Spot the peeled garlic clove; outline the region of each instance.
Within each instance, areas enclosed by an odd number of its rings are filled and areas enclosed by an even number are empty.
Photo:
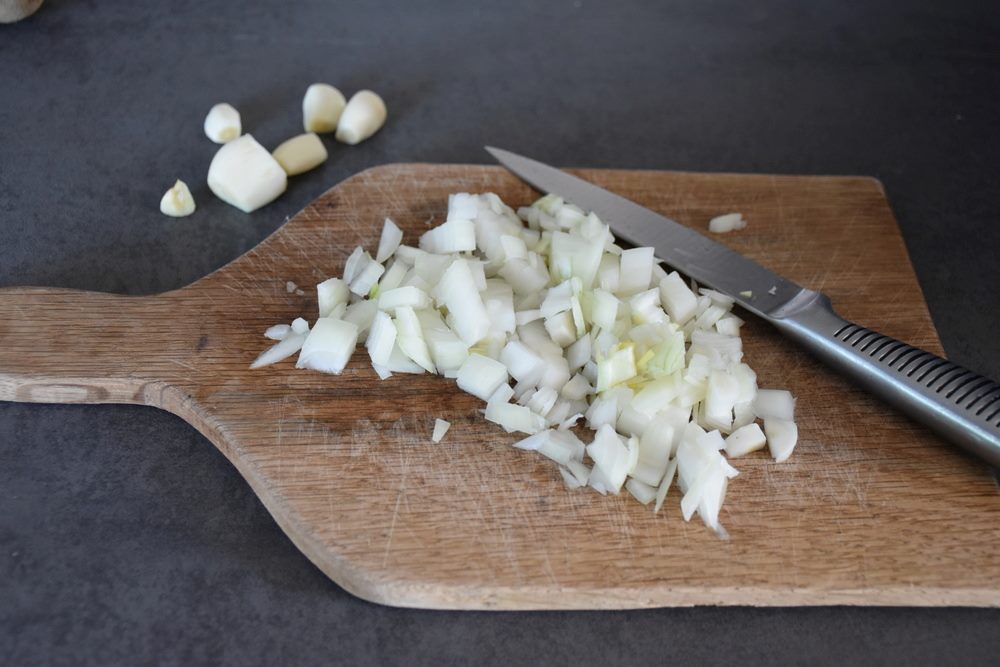
[[[284,192],[287,186],[287,178],[283,167],[250,134],[246,134],[224,145],[217,151],[210,165],[207,178],[210,189],[222,200],[248,213],[253,211],[271,202]]]
[[[308,87],[303,100],[303,117],[304,129],[308,132],[324,133],[334,131],[345,108],[346,102],[344,95],[336,88],[328,84],[322,83],[314,83]]]
[[[375,93],[369,90],[362,90],[352,96],[340,117],[336,133],[336,139],[343,143],[354,145],[370,137],[380,129],[386,120],[387,111],[384,101]]]
[[[209,139],[216,143],[224,144],[237,138],[241,135],[241,121],[239,112],[229,104],[220,103],[211,108],[204,122],[204,130]]]
[[[282,167],[288,176],[293,176],[309,171],[327,160],[328,154],[322,142],[315,133],[306,133],[287,140],[277,147],[272,154],[275,159]]]
[[[35,12],[42,5],[43,0],[0,0],[0,23],[11,23],[22,20]]]
[[[166,192],[163,196],[160,203],[160,209],[163,214],[173,217],[183,217],[192,214],[195,210],[195,203],[188,187],[183,181],[177,180],[173,187]]]

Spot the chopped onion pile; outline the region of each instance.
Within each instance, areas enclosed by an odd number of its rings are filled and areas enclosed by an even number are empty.
[[[713,290],[698,287],[658,265],[652,248],[621,249],[603,221],[551,194],[515,212],[493,194],[459,194],[449,197],[447,220],[421,236],[417,247],[402,244],[402,230],[387,218],[374,258],[359,246],[346,261],[343,277],[332,277],[317,286],[319,317],[311,329],[304,320],[269,328],[265,335],[279,341],[252,364],[255,369],[299,353],[298,367],[340,374],[359,342],[364,344],[375,372],[384,380],[395,373],[436,373],[455,379],[459,388],[485,401],[484,417],[507,431],[528,436],[513,445],[554,460],[568,488],[589,487],[602,494],[618,494],[623,487],[640,502],[659,511],[676,476],[682,496],[680,504],[685,521],[697,512],[707,526],[725,536],[719,517],[729,480],[738,474],[727,460],[767,447],[777,461],[787,460],[797,441],[793,398],[788,391],[758,390],[756,373],[742,361],[741,319],[731,312],[734,299]],[[582,422],[596,433],[588,445],[571,429]],[[433,439],[438,442],[447,426],[439,419]]]

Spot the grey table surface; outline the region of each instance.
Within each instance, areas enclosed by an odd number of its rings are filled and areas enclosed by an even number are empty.
[[[329,186],[370,165],[408,161],[488,163],[484,142],[521,151],[557,165],[803,174],[864,174],[883,180],[945,348],[952,360],[1000,378],[1000,261],[1000,105],[1000,15],[982,1],[840,2],[777,1],[424,3],[273,1],[76,2],[49,0],[34,18],[0,29],[0,286],[46,285],[135,294],[160,292],[185,285],[242,254]],[[0,403],[0,664],[234,663],[549,664],[696,662],[930,663],[995,661],[1000,645],[998,610],[875,608],[697,608],[621,612],[467,613],[392,609],[360,601],[338,588],[296,551],[222,454],[183,421],[155,409],[127,406],[53,406]],[[335,146],[321,169],[294,179],[282,199],[249,217],[211,197],[203,178],[214,148],[201,133],[202,118],[210,105],[226,99],[242,111],[245,127],[269,147],[300,130],[300,95],[312,81],[329,81],[350,92],[367,86],[384,94],[390,122],[374,139],[354,148]],[[159,196],[178,177],[188,180],[200,207],[195,216],[174,221],[158,213]]]

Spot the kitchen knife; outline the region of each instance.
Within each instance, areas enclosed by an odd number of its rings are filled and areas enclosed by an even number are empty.
[[[1000,384],[932,354],[843,319],[835,313],[828,296],[800,286],[695,231],[620,196],[543,163],[497,148],[485,147],[508,170],[542,192],[553,193],[599,216],[621,239],[638,246],[652,246],[660,260],[697,281],[731,297],[744,308],[766,320],[809,351],[911,417],[994,466],[1000,467]]]

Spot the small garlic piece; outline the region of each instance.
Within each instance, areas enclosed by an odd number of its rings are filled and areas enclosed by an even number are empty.
[[[160,209],[163,214],[173,217],[184,217],[193,213],[196,207],[194,200],[187,185],[182,180],[177,180],[173,187],[168,190],[163,196],[160,203]]]
[[[207,178],[210,189],[222,200],[248,213],[253,211],[271,202],[284,192],[287,186],[287,178],[284,170],[271,154],[258,143],[251,134],[246,134],[224,145],[218,150],[210,165]]]
[[[352,96],[340,117],[336,133],[336,140],[353,146],[370,137],[380,129],[386,120],[387,111],[383,99],[370,90],[362,90]]]
[[[303,100],[303,121],[305,132],[326,133],[335,130],[346,104],[345,96],[336,88],[326,83],[314,83],[308,87]]]
[[[282,167],[288,176],[293,176],[309,171],[327,160],[328,154],[322,142],[315,133],[302,134],[287,140],[277,147],[272,154],[275,159]]]
[[[215,143],[224,144],[237,138],[241,135],[241,121],[239,112],[233,107],[226,103],[220,103],[212,107],[204,121],[204,132]]]

